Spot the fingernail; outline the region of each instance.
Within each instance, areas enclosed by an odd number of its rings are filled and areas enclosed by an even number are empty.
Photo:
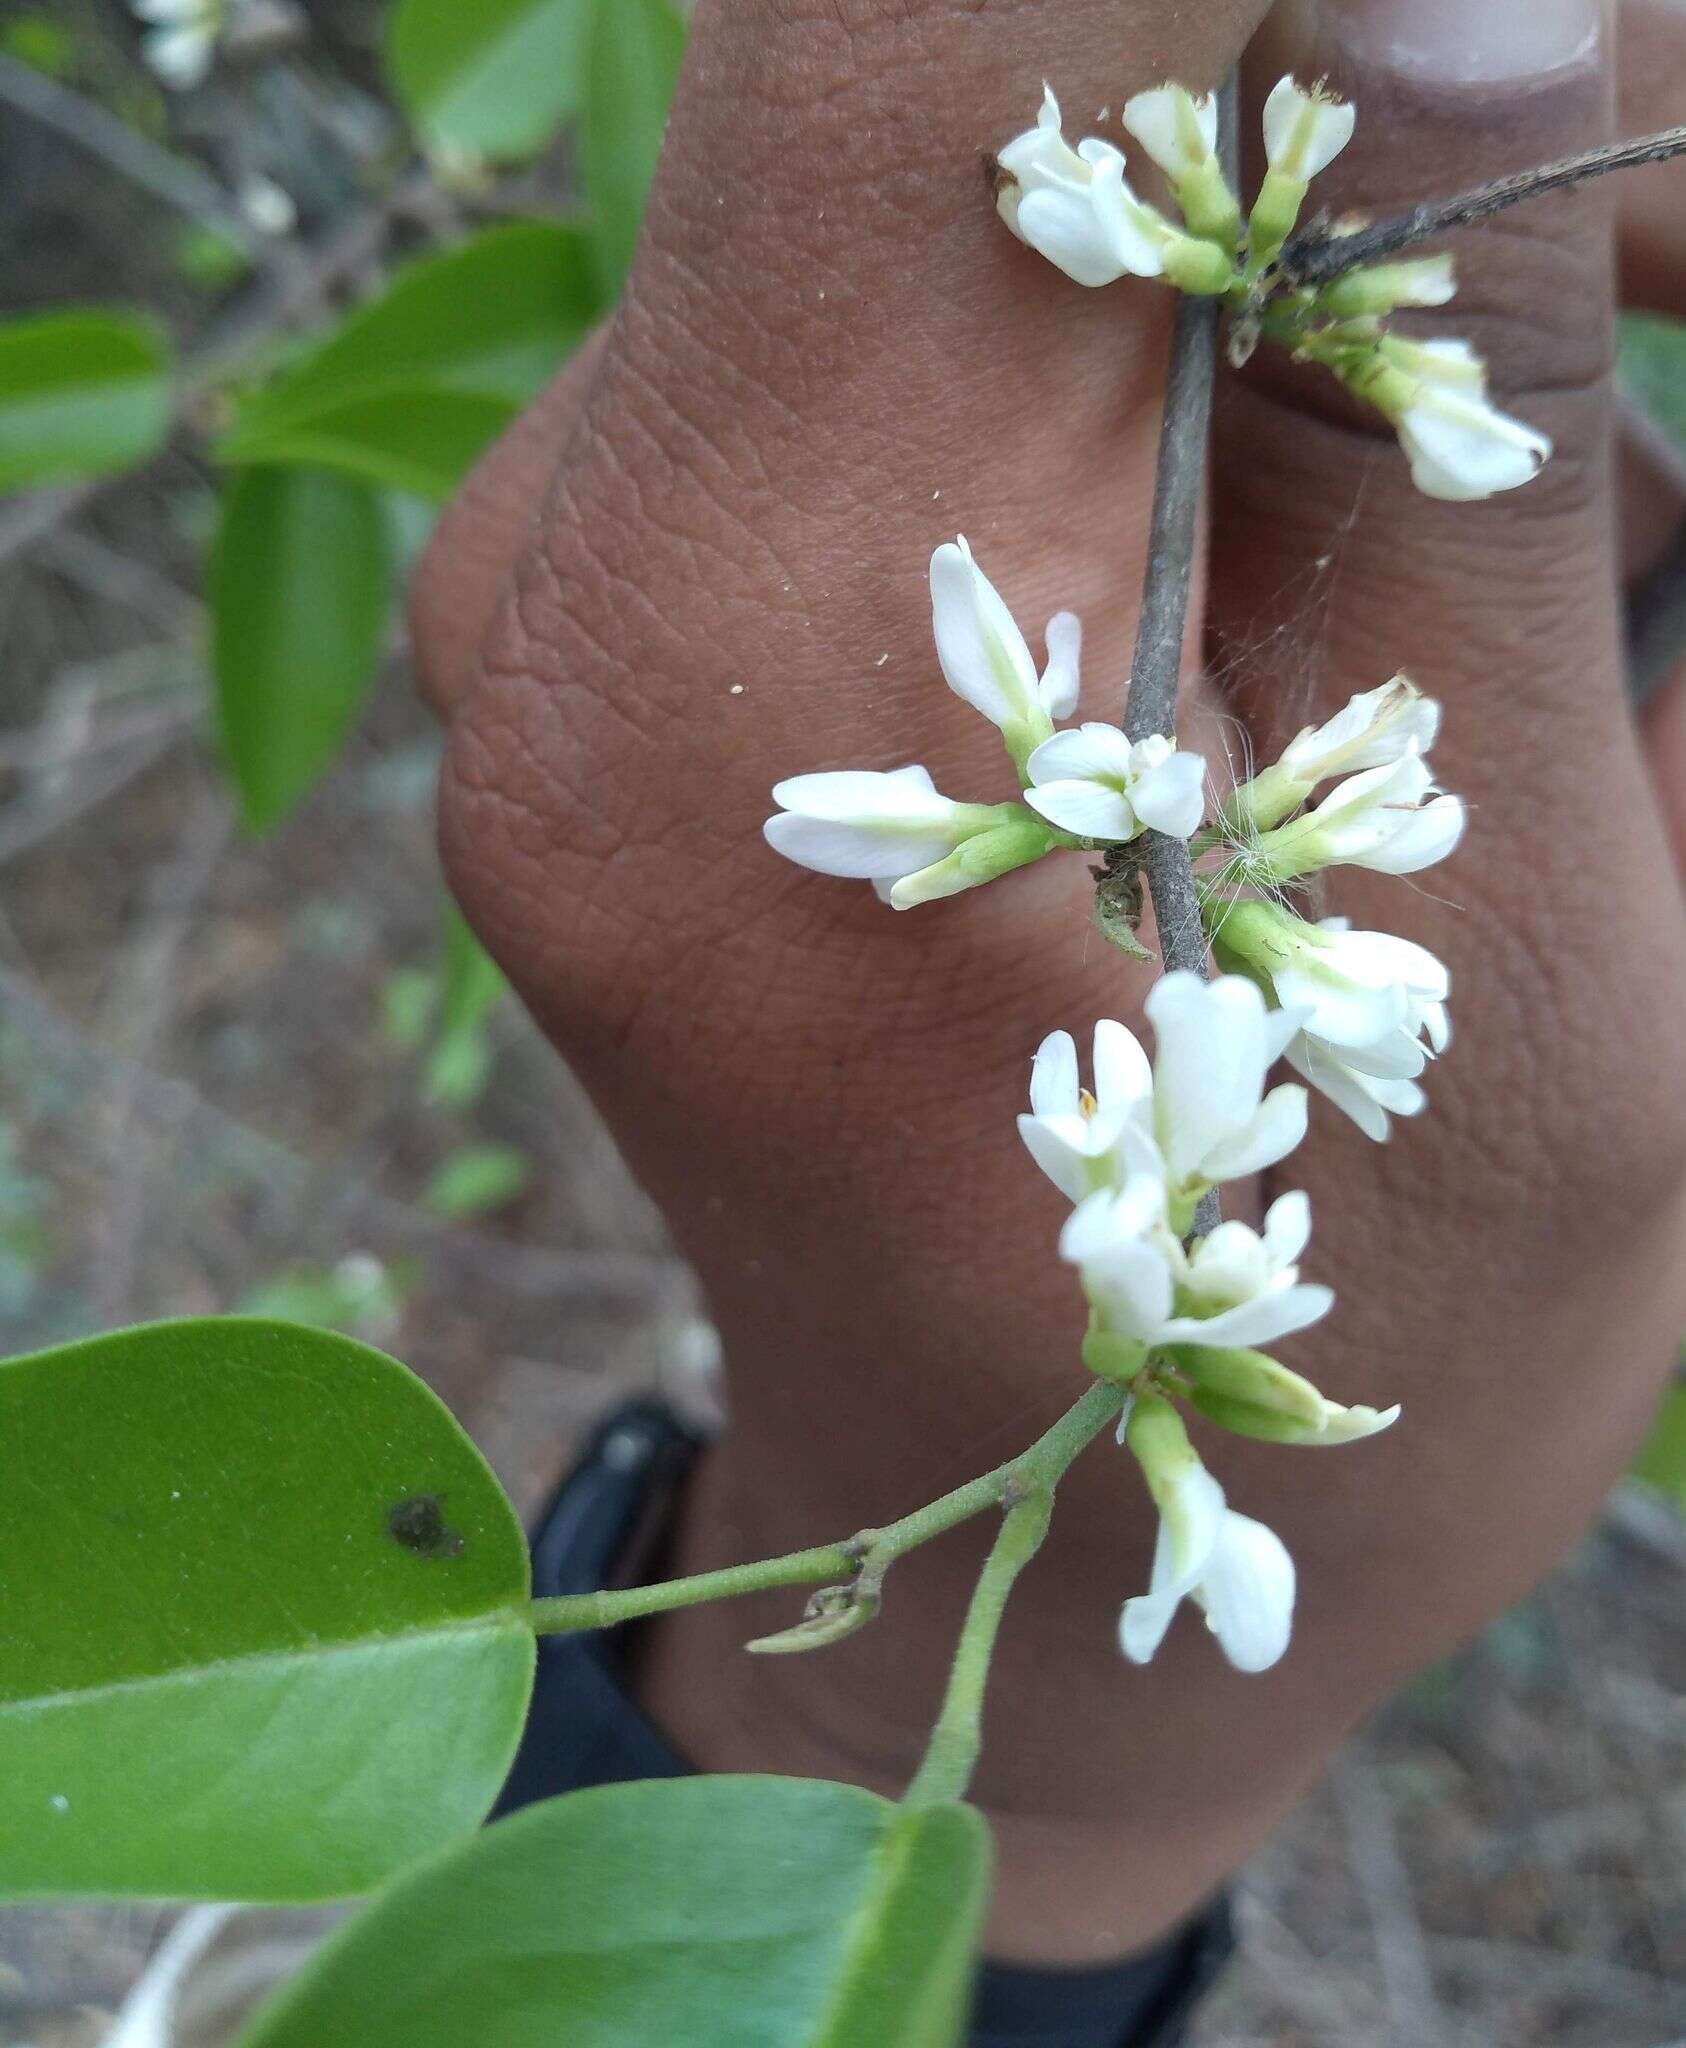
[[[1442,84],[1489,85],[1536,77],[1594,57],[1597,52],[1603,19],[1602,0],[1525,0],[1509,6],[1498,0],[1322,0],[1321,12],[1327,27],[1355,59],[1405,76]]]

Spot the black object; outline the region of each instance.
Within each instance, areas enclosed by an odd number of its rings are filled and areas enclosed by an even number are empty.
[[[1081,1970],[1036,1970],[985,1963],[979,1975],[970,2048],[1177,2048],[1195,2008],[1234,1948],[1228,1900],[1221,1897],[1163,1943],[1116,1966]],[[598,1427],[542,1519],[533,1543],[534,1594],[546,1597],[630,1584],[652,1575],[670,1519],[673,1497],[703,1446],[663,1405],[641,1399],[620,1407]],[[540,1638],[534,1697],[518,1754],[500,1798],[498,1813],[590,1785],[691,1774],[692,1769],[631,1699],[614,1635],[599,1633]]]

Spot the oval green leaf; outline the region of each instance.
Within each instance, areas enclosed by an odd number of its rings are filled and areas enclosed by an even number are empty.
[[[717,1776],[598,1787],[528,1809],[399,1883],[335,1938],[252,2024],[238,2048],[320,2048],[323,2042],[353,2041],[366,2048],[667,2048],[681,2042],[732,2043],[734,2048],[948,2048],[960,2038],[988,1879],[989,1843],[981,1815],[961,1805],[903,1808],[854,1787],[792,1779]]]
[[[353,726],[377,675],[393,601],[393,569],[381,505],[366,485],[324,472],[276,467],[239,472],[227,492],[208,573],[217,722],[222,753],[239,792],[243,821],[252,832],[269,831],[298,802],[334,758]]]
[[[577,105],[584,35],[591,0],[398,0],[388,19],[385,60],[394,91],[424,149],[498,161],[518,160],[543,150]]]
[[[142,319],[95,311],[73,311],[0,324],[0,492],[115,474],[143,463],[162,445],[170,429],[169,350],[156,328]]]
[[[403,492],[440,504],[451,496],[480,456],[514,418],[518,408],[504,398],[426,385],[393,388],[354,397],[311,414],[310,418],[232,437],[217,453],[243,462],[325,469],[373,486]]]
[[[360,1891],[475,1827],[496,1796],[519,1736],[533,1665],[525,1542],[513,1512],[480,1455],[431,1392],[399,1363],[351,1340],[289,1324],[232,1318],[148,1325],[0,1365],[0,1891],[300,1901]]]
[[[268,461],[279,437],[310,429],[325,435],[335,415],[396,393],[425,414],[428,392],[449,392],[501,405],[482,430],[488,437],[532,396],[571,352],[605,308],[596,284],[591,243],[581,231],[561,223],[519,222],[495,227],[442,254],[425,257],[403,270],[380,296],[357,310],[321,344],[269,386],[243,401],[235,424],[217,448],[220,458],[237,462]],[[425,419],[412,432],[425,436]]]
[[[670,0],[594,0],[580,133],[582,172],[593,211],[601,285],[610,297],[619,293],[637,241],[683,53],[686,25]]]

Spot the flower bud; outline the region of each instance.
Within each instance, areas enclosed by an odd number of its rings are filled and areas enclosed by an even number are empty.
[[[1383,1412],[1367,1406],[1347,1407],[1327,1400],[1313,1384],[1260,1351],[1181,1345],[1171,1351],[1172,1362],[1194,1382],[1187,1395],[1192,1405],[1209,1420],[1238,1434],[1274,1443],[1329,1446],[1354,1441],[1390,1426],[1400,1412],[1397,1405]]]
[[[1316,292],[1317,309],[1341,319],[1386,315],[1402,307],[1436,307],[1449,302],[1455,294],[1453,259],[1448,255],[1354,267],[1340,275]]]

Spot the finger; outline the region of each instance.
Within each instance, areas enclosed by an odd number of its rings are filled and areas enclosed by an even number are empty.
[[[420,560],[410,594],[409,617],[419,687],[437,714],[448,721],[468,686],[485,632],[509,582],[518,555],[577,424],[601,356],[604,331],[596,331],[476,465],[440,519]]]
[[[1678,314],[1686,313],[1686,158],[1623,175],[1618,196],[1623,299],[1629,305]],[[1686,7],[1678,0],[1622,0],[1619,16],[1618,133],[1644,135],[1686,120]]]
[[[1458,238],[1459,296],[1432,328],[1469,336],[1490,360],[1498,401],[1549,431],[1558,450],[1536,483],[1482,505],[1443,505],[1415,493],[1392,439],[1273,367],[1225,396],[1218,444],[1212,607],[1217,660],[1235,669],[1260,750],[1402,667],[1447,704],[1436,767],[1472,804],[1466,843],[1424,891],[1344,870],[1331,881],[1326,908],[1427,943],[1451,964],[1458,1042],[1428,1077],[1430,1111],[1379,1152],[1325,1105],[1291,1171],[1313,1196],[1317,1266],[1344,1289],[1317,1362],[1347,1398],[1404,1398],[1408,1426],[1346,1464],[1323,1466],[1278,1505],[1307,1550],[1307,1634],[1343,1644],[1355,1671],[1440,1648],[1525,1587],[1587,1516],[1641,1427],[1676,1329],[1666,1236],[1679,1205],[1681,920],[1623,692],[1609,488],[1610,194],[1596,186]],[[1597,8],[1571,0],[1501,11],[1480,0],[1347,0],[1284,18],[1268,63],[1328,73],[1360,105],[1359,133],[1324,202],[1383,210],[1597,142],[1609,123],[1608,55]],[[1364,1494],[1366,1612],[1342,1609],[1342,1569],[1352,1570],[1357,1489]],[[1261,1461],[1254,1477],[1267,1494],[1283,1481]],[[1438,1289],[1453,1274],[1466,1282],[1450,1306]],[[1601,1346],[1600,1331],[1620,1326],[1620,1356]]]

